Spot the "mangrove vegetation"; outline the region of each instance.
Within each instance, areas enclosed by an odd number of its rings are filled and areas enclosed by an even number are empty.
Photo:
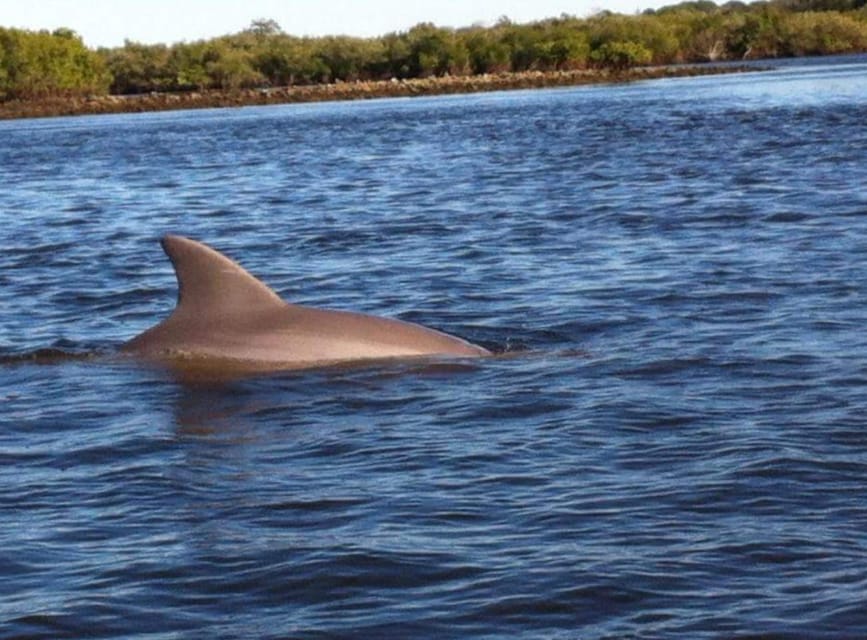
[[[258,20],[239,33],[206,40],[165,45],[127,41],[123,47],[92,49],[71,29],[38,32],[0,27],[0,101],[174,92],[227,91],[366,81],[386,81],[528,72],[560,72],[590,69],[623,70],[633,66],[867,52],[867,0],[777,0],[747,4],[736,0],[720,6],[707,0],[696,0],[632,15],[603,12],[584,19],[567,15],[519,25],[504,17],[493,25],[451,29],[424,22],[402,32],[369,38],[343,36],[299,37],[284,32],[274,20]]]

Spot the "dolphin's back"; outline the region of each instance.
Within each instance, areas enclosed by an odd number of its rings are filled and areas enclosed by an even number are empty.
[[[167,319],[128,342],[123,350],[150,357],[195,356],[272,363],[279,366],[293,367],[363,359],[433,355],[478,356],[487,354],[487,350],[455,337],[411,323],[350,312],[330,310],[287,304],[270,288],[227,257],[198,242],[177,236],[166,236],[161,243],[175,268],[179,289],[177,307]]]

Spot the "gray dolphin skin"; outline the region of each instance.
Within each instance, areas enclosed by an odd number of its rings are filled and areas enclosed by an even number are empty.
[[[169,317],[123,345],[122,351],[146,358],[162,360],[201,358],[253,363],[260,369],[300,369],[362,360],[434,356],[475,357],[490,355],[490,351],[458,338],[408,322],[351,312],[314,308],[286,303],[266,285],[230,259],[200,242],[174,235],[162,238],[162,246],[173,264],[179,287],[177,306]]]

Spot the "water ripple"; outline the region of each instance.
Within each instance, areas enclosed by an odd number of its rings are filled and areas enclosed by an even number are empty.
[[[861,58],[756,74],[535,92],[0,123],[0,211],[6,232],[0,259],[0,496],[0,637],[319,637],[856,638],[863,635],[867,513],[862,496],[867,467],[864,293],[865,76]],[[478,363],[401,364],[273,374],[246,379],[187,377],[115,356],[116,346],[170,312],[176,297],[174,275],[156,240],[170,230],[212,242],[292,301],[399,317],[477,340],[498,355]]]

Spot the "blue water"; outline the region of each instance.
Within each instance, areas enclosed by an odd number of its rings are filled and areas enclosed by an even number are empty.
[[[582,88],[419,99],[3,122],[0,131],[0,638],[861,638],[867,628],[867,420],[867,58],[847,58],[753,74]],[[170,230],[206,241],[241,262],[290,301],[398,317],[456,334],[496,351],[494,359],[426,366],[406,363],[281,373],[236,380],[194,380],[113,355],[118,346],[171,311],[176,293],[173,271],[156,241]]]

